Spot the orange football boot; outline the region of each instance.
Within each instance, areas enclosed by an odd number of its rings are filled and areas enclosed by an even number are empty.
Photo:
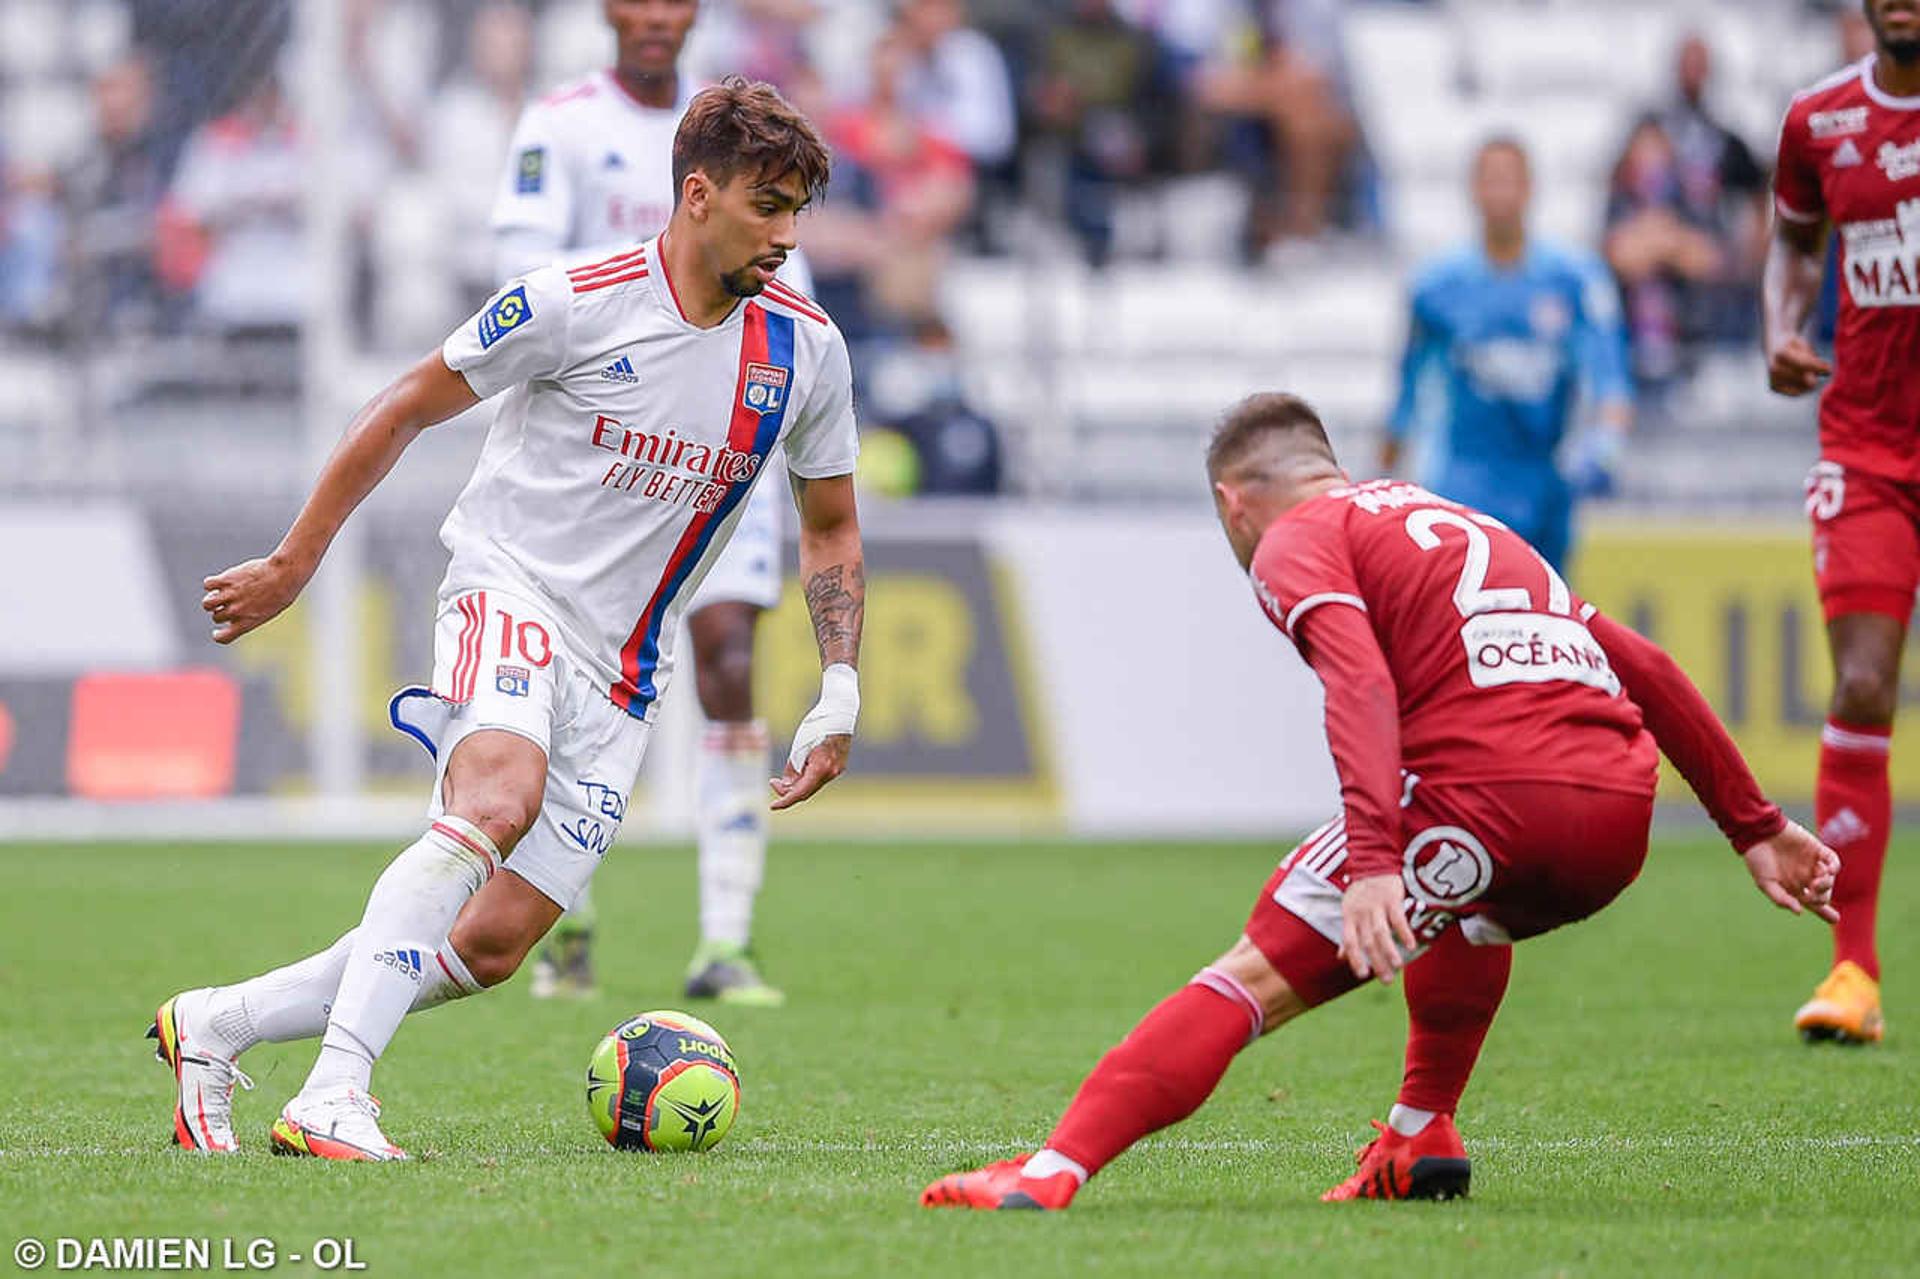
[[[1062,1171],[1044,1179],[1023,1177],[1022,1171],[1031,1154],[1023,1154],[1013,1159],[997,1162],[975,1171],[947,1175],[926,1187],[920,1195],[920,1204],[925,1207],[956,1207],[986,1210],[1061,1210],[1068,1206],[1081,1185],[1069,1171]]]
[[[1885,1032],[1878,982],[1851,960],[1837,964],[1815,990],[1812,998],[1797,1010],[1794,1025],[1808,1042],[1829,1041],[1860,1044],[1882,1041]]]
[[[1436,1115],[1417,1136],[1405,1137],[1379,1121],[1370,1121],[1380,1134],[1357,1154],[1359,1169],[1353,1176],[1321,1195],[1323,1203],[1361,1199],[1448,1199],[1467,1196],[1470,1183],[1470,1161],[1450,1115]]]

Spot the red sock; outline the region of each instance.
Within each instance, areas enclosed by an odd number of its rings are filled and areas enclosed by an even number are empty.
[[[1507,986],[1512,962],[1511,945],[1471,945],[1457,927],[1448,929],[1430,949],[1405,970],[1403,978],[1409,1013],[1409,1032],[1399,1105],[1449,1115],[1455,1112]]]
[[[1851,960],[1877,980],[1879,971],[1875,940],[1875,917],[1891,822],[1891,797],[1888,770],[1891,730],[1890,726],[1858,726],[1829,721],[1823,732],[1816,793],[1816,820],[1820,836],[1843,860],[1832,899],[1842,918],[1835,928],[1835,964]]]
[[[1081,1165],[1092,1175],[1140,1138],[1186,1118],[1207,1099],[1240,1049],[1251,1041],[1250,1029],[1257,1033],[1259,1010],[1242,988],[1215,969],[1207,969],[1192,983],[1161,1002],[1091,1071],[1045,1145]]]

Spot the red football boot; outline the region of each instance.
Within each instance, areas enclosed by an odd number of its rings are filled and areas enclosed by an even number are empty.
[[[1379,1121],[1371,1121],[1380,1135],[1357,1153],[1359,1168],[1353,1176],[1322,1195],[1322,1202],[1332,1202],[1359,1199],[1448,1199],[1467,1196],[1470,1183],[1470,1161],[1450,1115],[1436,1115],[1418,1135],[1406,1138]]]
[[[1032,1210],[1059,1210],[1067,1207],[1081,1186],[1072,1173],[1063,1171],[1046,1178],[1025,1178],[1021,1172],[1031,1155],[1022,1155],[1013,1159],[997,1162],[975,1171],[948,1175],[926,1187],[919,1198],[923,1207],[958,1207],[985,1210],[1021,1209]]]

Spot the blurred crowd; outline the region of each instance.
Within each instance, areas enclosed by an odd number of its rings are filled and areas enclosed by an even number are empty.
[[[805,230],[820,295],[855,342],[900,352],[921,400],[952,383],[939,283],[953,254],[1022,254],[1037,225],[1092,265],[1166,251],[1155,231],[1121,226],[1128,196],[1168,180],[1213,173],[1245,194],[1232,252],[1251,264],[1383,233],[1377,173],[1356,111],[1336,0],[705,0],[687,71],[698,79],[733,71],[776,82],[819,123],[837,155],[833,191]],[[294,334],[315,267],[301,245],[308,156],[292,93],[294,0],[126,0],[126,47],[88,75],[92,132],[75,156],[50,166],[0,152],[0,329],[52,342],[119,333]],[[413,346],[448,328],[491,287],[486,220],[520,106],[559,71],[542,43],[561,8],[597,22],[595,0],[346,0],[351,146],[339,170],[349,185],[355,231],[350,293],[355,326],[366,346]],[[1622,288],[1636,378],[1653,392],[1681,377],[1703,347],[1751,342],[1767,217],[1767,161],[1710,108],[1714,50],[1697,35],[1677,49],[1670,97],[1651,103],[1626,133],[1606,191],[1602,253]],[[1865,38],[1853,6],[1841,7],[1844,40]]]
[[[931,321],[942,261],[951,251],[1009,252],[1023,207],[1052,216],[1096,266],[1115,254],[1115,205],[1123,192],[1180,172],[1225,171],[1241,176],[1254,196],[1241,247],[1254,258],[1279,241],[1371,226],[1363,149],[1346,94],[1335,0],[978,0],[705,0],[694,76],[734,70],[777,83],[821,124],[837,155],[834,195],[807,233],[825,293],[852,332],[910,331]],[[92,134],[77,161],[50,170],[5,158],[0,257],[6,264],[0,321],[24,330],[270,329],[298,322],[306,285],[300,251],[304,143],[288,88],[292,0],[129,0],[131,41],[123,56],[90,76]],[[463,301],[486,284],[485,219],[514,120],[526,95],[539,92],[537,36],[556,0],[347,0],[354,152],[348,171],[363,220],[393,211],[381,197],[398,181],[434,192],[446,267]],[[378,330],[378,298],[360,294],[359,320]],[[433,34],[430,55],[408,36]]]

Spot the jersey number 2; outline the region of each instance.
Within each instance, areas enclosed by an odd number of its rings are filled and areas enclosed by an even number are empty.
[[[1491,560],[1492,545],[1485,529],[1505,527],[1489,516],[1475,514],[1470,517],[1455,512],[1424,507],[1409,514],[1405,525],[1408,536],[1423,552],[1437,549],[1442,543],[1439,528],[1457,529],[1465,536],[1466,548],[1460,579],[1453,593],[1453,602],[1463,618],[1499,611],[1536,611],[1531,594],[1525,586],[1487,587],[1486,582]],[[1547,613],[1570,616],[1572,610],[1570,589],[1552,565],[1533,552],[1548,581]]]

